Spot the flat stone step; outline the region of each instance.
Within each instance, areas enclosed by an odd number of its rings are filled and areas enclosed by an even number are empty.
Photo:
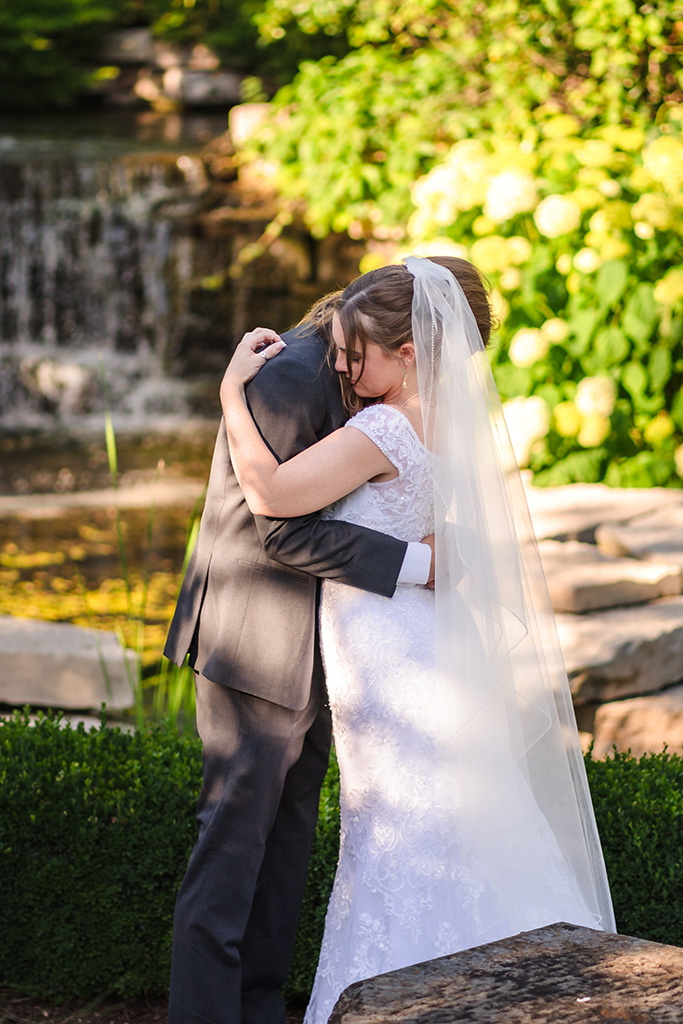
[[[330,1018],[329,1024],[523,1024],[680,1024],[683,1019],[683,949],[560,923],[359,982],[344,990]]]
[[[597,708],[595,717],[593,755],[598,760],[612,754],[614,745],[621,752],[630,751],[637,758],[646,753],[657,753],[662,751],[665,745],[670,753],[683,754],[683,686],[676,686],[657,694],[606,703]],[[683,1021],[683,1006],[680,1017]]]
[[[95,508],[143,509],[179,506],[193,507],[203,493],[205,485],[195,479],[180,479],[169,480],[146,480],[117,488],[104,488],[99,490],[27,495],[0,495],[0,518],[21,516],[22,519],[47,519],[62,515],[69,510]]]
[[[537,538],[566,539],[593,541],[596,528],[604,523],[629,521],[635,516],[643,515],[654,510],[678,506],[683,510],[683,491],[665,488],[640,489],[636,488],[620,489],[608,487],[602,484],[573,484],[550,488],[533,487],[528,474],[524,474],[525,491],[534,528]]]
[[[662,599],[646,604],[578,615],[558,614],[556,618],[560,642],[575,703],[602,702],[656,692],[683,679],[683,596]]]
[[[113,709],[132,707],[135,701],[130,679],[134,677],[134,654],[123,649],[113,633],[66,624],[0,616],[0,703],[19,706],[27,704],[44,707],[71,709],[99,709],[103,702]]]
[[[663,561],[683,567],[683,505],[673,504],[638,516],[626,523],[603,523],[596,531],[595,541],[602,552],[612,555],[627,555],[640,559]]]
[[[602,552],[594,545],[573,541],[560,542],[551,540],[541,540],[539,547],[553,608],[558,612],[582,613],[594,610],[643,603],[663,597],[680,595],[683,590],[683,572],[682,567],[609,555]]]

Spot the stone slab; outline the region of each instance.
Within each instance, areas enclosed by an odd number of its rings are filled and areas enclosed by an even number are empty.
[[[637,758],[644,754],[661,752],[664,746],[672,753],[683,754],[683,686],[677,686],[658,694],[610,702],[602,705],[596,710],[593,755],[597,760],[612,754],[614,745],[620,751],[630,750]],[[681,1017],[683,1021],[683,1006]]]
[[[553,607],[558,612],[582,613],[587,611],[648,602],[662,597],[680,595],[683,589],[683,571],[681,567],[604,554],[595,545],[573,541],[561,542],[543,539],[538,545]]]
[[[683,949],[560,923],[353,984],[340,996],[328,1024],[512,1024],[682,1024],[683,1017]]]
[[[98,709],[103,702],[112,708],[133,707],[134,697],[126,667],[126,658],[132,670],[134,664],[132,652],[124,651],[113,633],[64,624],[0,616],[0,703],[21,706],[28,704],[37,706],[70,709]],[[108,684],[104,677],[103,664],[106,668]]]
[[[154,60],[154,41],[151,31],[146,28],[124,28],[111,30],[104,35],[98,57],[103,61],[111,65],[130,64],[145,64]]]
[[[604,553],[614,555],[627,555],[641,559],[664,561],[683,567],[683,505],[674,504],[658,508],[647,514],[637,516],[627,523],[604,523],[596,531],[596,543]]]
[[[609,522],[624,522],[653,510],[678,506],[683,510],[683,491],[664,488],[639,489],[635,488],[622,489],[610,488],[602,484],[573,484],[550,488],[533,487],[529,474],[525,473],[523,477],[528,504],[537,538],[571,539],[592,541],[597,527],[601,524]]]
[[[0,517],[20,517],[24,519],[45,519],[59,516],[73,509],[104,508],[134,509],[154,507],[193,506],[203,494],[206,485],[196,479],[180,479],[171,480],[144,481],[116,488],[104,488],[100,490],[28,495],[0,495]]]
[[[662,598],[648,604],[577,615],[557,614],[556,619],[560,642],[574,699],[578,703],[601,702],[656,692],[683,679],[683,597]]]

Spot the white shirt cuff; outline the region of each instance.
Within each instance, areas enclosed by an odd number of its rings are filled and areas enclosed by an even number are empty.
[[[430,572],[432,551],[430,545],[419,542],[409,542],[401,569],[398,576],[397,585],[426,585]]]

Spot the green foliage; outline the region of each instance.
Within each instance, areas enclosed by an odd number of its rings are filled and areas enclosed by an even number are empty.
[[[263,7],[259,0],[195,0],[191,3],[184,3],[179,0],[140,0],[127,6],[135,9],[136,22],[149,25],[156,37],[183,44],[200,42],[213,49],[228,67],[256,75],[277,86],[291,80],[296,73],[299,62],[306,59],[315,60],[331,53],[341,56],[349,49],[342,38],[333,39],[322,30],[311,33],[300,31],[295,24],[285,38],[274,38],[268,46],[260,35],[255,22]]]
[[[293,86],[283,88],[278,95],[278,107],[287,111],[285,132],[276,119],[266,126],[263,141],[269,158],[279,165],[278,185],[287,197],[305,201],[305,218],[314,235],[321,236],[332,230],[362,230],[361,223],[401,223],[409,207],[412,182],[434,161],[446,137],[446,126],[427,136],[423,131],[423,122],[437,120],[445,98],[449,96],[449,83],[441,63],[426,53],[405,60],[398,69],[386,52],[376,52],[370,62],[362,50],[339,62],[329,57],[317,63],[305,62]]]
[[[17,107],[38,108],[53,105],[67,106],[85,92],[89,84],[118,75],[119,68],[97,67],[99,49],[105,32],[113,28],[147,27],[157,38],[184,45],[204,44],[214,50],[221,60],[231,68],[260,76],[272,90],[293,78],[301,60],[318,59],[327,54],[342,56],[349,49],[344,37],[332,38],[323,31],[311,34],[300,31],[294,25],[287,36],[266,46],[253,20],[262,8],[257,0],[62,0],[3,0],[0,10],[0,100],[9,110]]]
[[[470,259],[492,279],[502,332],[492,360],[503,398],[536,400],[510,409],[520,464],[531,467],[539,484],[602,479],[621,486],[680,485],[683,471],[683,264],[680,257],[683,234],[683,72],[677,57],[681,33],[680,9],[674,0],[645,5],[629,0],[557,3],[546,0],[467,0],[455,6],[435,0],[315,0],[268,0],[258,23],[265,38],[284,38],[293,27],[346,35],[354,50],[342,59],[303,64],[295,81],[276,96],[273,117],[245,159],[259,148],[276,167],[275,181],[284,199],[298,203],[313,234],[343,231],[368,241],[369,253],[360,270],[392,262],[408,252],[450,252]]]
[[[105,727],[88,732],[61,727],[58,719],[42,717],[32,726],[18,714],[0,725],[0,872],[4,881],[0,913],[0,984],[20,992],[51,997],[88,997],[111,993],[124,997],[166,991],[174,898],[195,834],[193,811],[200,777],[200,742],[182,738],[170,730],[148,728],[129,734]]]
[[[493,0],[485,5],[478,0],[463,0],[456,5],[430,0],[267,0],[259,24],[266,39],[279,38],[296,28],[309,32],[346,33],[352,47],[372,46],[386,49],[395,56],[397,69],[404,55],[422,49],[440,53],[463,112],[474,106],[485,108],[495,117],[504,112],[513,124],[538,105],[552,101],[561,109],[587,119],[607,119],[617,122],[646,106],[656,108],[665,98],[680,92],[683,76],[676,48],[680,43],[680,6],[673,0],[644,5],[633,0],[596,0],[589,5],[581,0]],[[372,61],[372,51],[366,51],[366,60]]]
[[[676,945],[683,945],[683,758],[667,754],[647,755],[635,761],[630,755],[615,753],[614,757],[599,762],[586,757],[586,767],[610,883],[619,933]]]
[[[0,10],[0,103],[6,111],[22,107],[67,104],[87,82],[89,61],[93,45],[115,18],[109,0],[3,0]]]

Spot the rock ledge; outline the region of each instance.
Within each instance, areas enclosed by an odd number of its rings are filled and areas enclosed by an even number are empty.
[[[353,984],[341,994],[328,1024],[477,1024],[605,1024],[628,1021],[634,1024],[679,1024],[683,1018],[683,949],[560,923]]]

